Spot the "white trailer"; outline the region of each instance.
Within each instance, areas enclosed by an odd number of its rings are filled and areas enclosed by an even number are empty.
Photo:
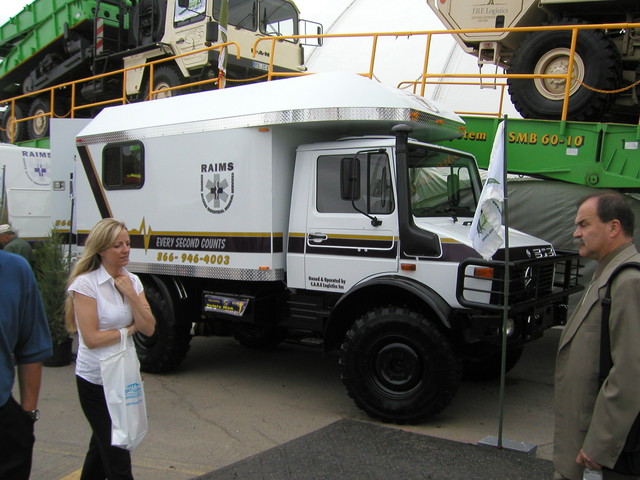
[[[102,217],[122,218],[130,229],[132,248],[129,268],[141,276],[159,326],[153,337],[135,337],[142,365],[146,371],[162,371],[177,365],[187,353],[192,333],[232,333],[244,346],[270,347],[287,338],[328,349],[341,348],[342,377],[350,395],[370,416],[400,423],[420,422],[443,409],[455,393],[461,379],[463,360],[468,376],[495,377],[500,371],[501,298],[504,274],[504,250],[499,250],[492,261],[485,261],[471,248],[468,232],[481,187],[475,159],[468,154],[425,143],[459,137],[464,124],[458,116],[425,99],[353,74],[320,74],[108,108],[81,130],[76,139],[79,164],[76,168],[74,233],[80,246],[92,226]],[[556,252],[549,243],[518,232],[511,231],[508,366],[515,365],[525,344],[562,319],[562,305],[577,288],[577,256]]]
[[[51,156],[49,149],[21,147],[9,144],[0,143],[0,223],[10,223],[22,239],[30,241],[42,240],[47,237],[51,229],[51,197],[50,178]]]

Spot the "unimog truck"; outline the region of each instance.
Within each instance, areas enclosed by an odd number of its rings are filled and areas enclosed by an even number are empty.
[[[158,325],[153,337],[135,336],[142,369],[157,373],[177,366],[186,356],[192,335],[230,334],[246,347],[263,348],[291,341],[329,351],[340,349],[341,378],[358,406],[377,419],[400,423],[420,423],[445,408],[455,394],[463,375],[478,379],[500,376],[506,252],[501,248],[487,261],[473,249],[468,234],[482,187],[475,159],[469,154],[431,143],[461,136],[464,126],[460,117],[433,102],[354,74],[330,72],[106,108],[76,135],[77,154],[66,170],[74,173],[73,201],[76,207],[69,219],[69,187],[56,191],[54,220],[80,250],[90,228],[104,216],[124,220],[131,232],[130,270],[140,275]],[[544,330],[565,320],[567,297],[582,288],[577,285],[579,264],[577,254],[556,251],[550,243],[517,231],[510,231],[507,370],[516,364],[526,343],[541,336]]]

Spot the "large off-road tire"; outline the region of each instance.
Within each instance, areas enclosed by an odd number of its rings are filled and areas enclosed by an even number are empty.
[[[587,121],[599,121],[615,100],[613,94],[595,92],[582,86],[580,82],[597,89],[609,91],[617,89],[621,83],[622,67],[619,53],[611,40],[607,38],[602,30],[581,30],[578,35],[574,60],[573,73],[568,110],[568,120]],[[528,35],[513,56],[508,74],[562,74],[568,71],[571,36],[571,31],[545,31],[533,32]],[[508,79],[509,91],[513,104],[524,118],[532,118],[556,120],[561,118],[566,82],[561,79],[539,79]],[[567,25],[579,23],[576,19],[563,19],[555,24]]]
[[[387,422],[402,424],[423,422],[446,407],[457,391],[461,380],[461,362],[446,336],[430,321],[419,313],[401,307],[384,307],[368,312],[357,320],[347,334],[343,344],[340,362],[342,380],[351,396],[359,407],[372,417]]]
[[[494,380],[500,377],[501,371],[502,354],[500,348],[494,346],[484,345],[478,345],[477,347],[469,348],[464,355],[464,368],[463,377],[468,380],[475,381],[485,381]],[[508,349],[506,353],[505,374],[514,368],[522,356],[524,349],[523,345],[518,347]]]
[[[44,97],[38,97],[33,102],[30,107],[28,116],[30,117],[40,115],[39,117],[28,120],[27,125],[27,134],[29,139],[37,139],[47,137],[49,134],[50,116],[46,115],[50,113],[50,101]]]
[[[27,121],[27,135],[28,139],[37,139],[49,137],[51,116],[49,116],[51,112],[51,103],[48,96],[41,96],[34,99],[29,109],[29,117],[40,115],[42,116]],[[55,106],[55,116],[61,116],[65,114],[65,107],[63,99],[56,99]]]
[[[190,347],[191,333],[190,335],[191,325],[187,318],[179,318],[170,295],[168,291],[164,285],[144,282],[145,295],[150,305],[156,321],[156,326],[154,334],[148,337],[139,333],[135,334],[134,338],[142,371],[154,373],[167,371],[182,363]]]
[[[181,75],[177,68],[170,66],[161,66],[156,69],[154,73],[153,84],[153,89],[156,93],[151,96],[152,99],[167,98],[185,93],[182,89],[173,90],[167,90],[170,88],[183,84]]]
[[[274,348],[284,340],[287,332],[283,329],[274,327],[266,327],[243,323],[237,323],[233,325],[233,336],[243,346],[251,348],[262,349]]]
[[[13,107],[9,104],[3,115],[2,120],[0,134],[0,140],[5,143],[18,143],[26,139],[27,121],[18,122],[19,119],[26,118],[26,106],[20,102],[15,102]]]

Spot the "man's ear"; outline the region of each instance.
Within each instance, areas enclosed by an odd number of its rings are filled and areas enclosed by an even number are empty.
[[[610,231],[612,235],[617,235],[622,233],[622,229],[620,221],[617,219],[613,219],[610,223]]]

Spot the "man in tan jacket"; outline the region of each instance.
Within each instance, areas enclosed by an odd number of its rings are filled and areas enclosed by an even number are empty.
[[[575,222],[576,228],[573,237],[582,257],[598,261],[596,272],[583,297],[564,328],[557,353],[556,375],[555,375],[555,435],[554,435],[554,455],[555,479],[582,480],[583,469],[602,470],[604,466],[611,468],[616,463],[632,423],[640,410],[640,270],[626,269],[613,282],[610,321],[611,353],[614,366],[600,389],[598,377],[599,376],[600,323],[602,314],[601,302],[609,276],[620,263],[640,261],[640,255],[632,242],[635,216],[623,196],[614,193],[594,194],[580,202]],[[622,476],[604,468],[603,477],[606,480],[635,478]]]

